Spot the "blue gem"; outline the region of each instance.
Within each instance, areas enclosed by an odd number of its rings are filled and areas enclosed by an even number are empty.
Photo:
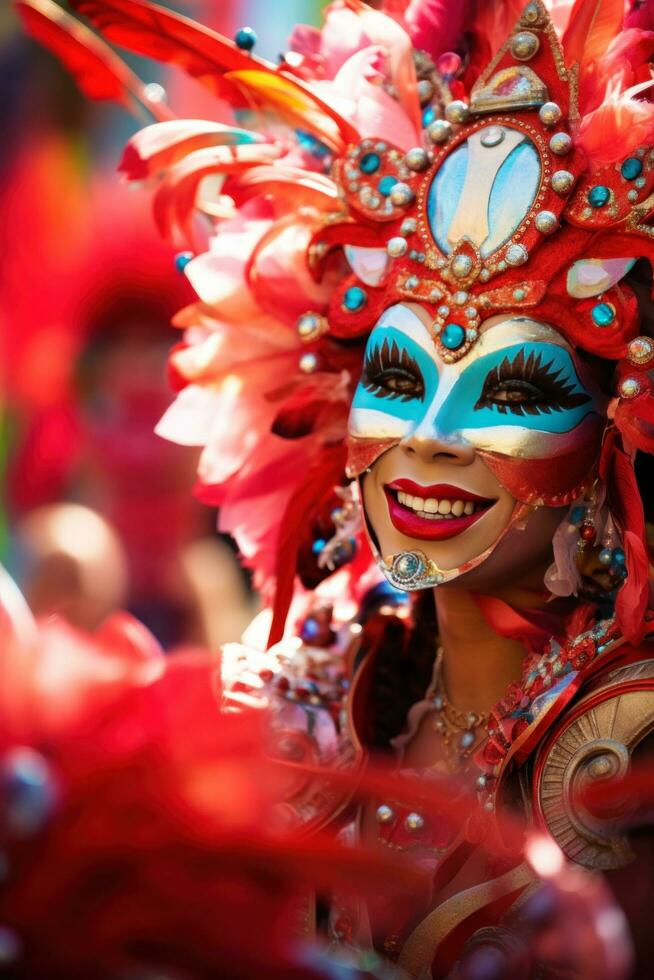
[[[643,167],[642,161],[636,157],[630,157],[624,161],[621,167],[621,175],[626,179],[631,181],[639,177],[642,171]]]
[[[365,291],[361,288],[357,286],[352,286],[347,289],[344,295],[343,302],[343,307],[351,312],[356,312],[363,308],[367,299]]]
[[[461,325],[454,323],[448,323],[442,330],[440,334],[440,339],[443,346],[450,350],[456,350],[462,346],[465,340],[465,330]]]
[[[188,251],[178,253],[175,257],[174,262],[176,270],[181,274],[183,274],[187,265],[194,257],[193,253]]]
[[[615,309],[610,303],[603,302],[594,306],[591,311],[591,316],[595,324],[600,327],[607,327],[615,320]]]
[[[390,195],[391,191],[397,182],[397,178],[391,175],[386,175],[380,179],[378,183],[378,189],[381,194],[386,197]]]
[[[600,551],[599,556],[599,562],[604,565],[610,565],[613,560],[613,553],[610,548],[605,548]]]
[[[251,51],[257,43],[257,34],[251,27],[241,27],[236,33],[234,37],[235,44],[242,50]]]
[[[605,206],[610,201],[610,192],[609,188],[603,185],[596,185],[590,189],[587,196],[588,202],[593,208],[597,208]]]
[[[329,147],[324,144],[310,133],[301,129],[296,129],[295,132],[298,141],[304,150],[319,159],[322,159],[330,154]]]
[[[359,162],[359,168],[363,173],[368,174],[375,173],[379,168],[381,163],[381,159],[378,153],[369,152],[362,156]]]
[[[436,114],[433,106],[430,105],[425,108],[422,113],[422,122],[424,128],[428,127],[436,118]]]
[[[624,565],[626,558],[625,553],[623,549],[618,547],[613,552],[613,561],[620,565]]]
[[[312,551],[314,555],[319,555],[325,547],[326,543],[325,539],[318,539],[313,542],[312,547]]]
[[[578,505],[571,509],[569,518],[569,522],[574,525],[578,525],[582,523],[586,514],[586,507],[582,505]]]
[[[309,618],[304,621],[301,628],[300,635],[302,640],[309,642],[319,636],[321,629],[320,625],[314,618]]]

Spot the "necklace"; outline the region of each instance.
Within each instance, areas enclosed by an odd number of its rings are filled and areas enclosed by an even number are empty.
[[[487,735],[488,713],[481,713],[460,710],[451,703],[444,689],[442,674],[443,650],[441,646],[437,652],[435,671],[435,687],[433,699],[434,714],[434,728],[440,734],[447,758],[448,765],[451,771],[465,772],[468,768],[467,760],[480,742],[480,728],[482,737]]]

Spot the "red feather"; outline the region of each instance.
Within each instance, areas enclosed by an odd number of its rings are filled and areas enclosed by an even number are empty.
[[[568,26],[562,40],[566,61],[570,65],[579,63],[582,79],[585,68],[591,66],[605,55],[610,44],[621,31],[624,17],[624,0],[576,0],[569,19]]]
[[[85,96],[92,99],[116,101],[135,114],[139,116],[138,105],[144,106],[159,121],[172,119],[173,115],[164,104],[149,97],[146,88],[137,76],[107,44],[50,0],[16,0],[16,9],[28,33],[60,59],[70,73]]]
[[[321,115],[336,124],[340,146],[331,141],[334,148],[342,150],[347,143],[358,141],[359,135],[351,125],[306,86],[293,77],[281,73],[270,63],[240,50],[233,42],[185,17],[146,0],[72,0],[72,6],[87,18],[113,43],[155,60],[176,65],[210,89],[216,96],[238,106],[266,107],[271,104],[285,119],[285,111],[294,109],[293,124],[298,125],[297,110],[303,105],[308,116]],[[315,119],[302,119],[303,125],[324,140],[325,134],[316,129]],[[272,92],[268,93],[260,80],[267,75],[270,80]],[[288,92],[295,96],[296,105],[289,105]],[[229,78],[225,77],[226,73],[239,73]],[[282,98],[279,89],[283,86],[285,90]]]

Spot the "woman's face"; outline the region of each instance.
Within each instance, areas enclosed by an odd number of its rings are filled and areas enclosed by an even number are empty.
[[[354,397],[349,425],[351,470],[361,477],[363,502],[368,529],[389,579],[403,588],[423,588],[467,574],[471,586],[491,585],[496,576],[516,575],[547,557],[562,508],[589,476],[597,456],[603,427],[605,400],[577,355],[552,327],[526,318],[495,317],[487,321],[475,346],[455,364],[443,363],[429,334],[429,313],[416,304],[399,304],[386,310],[368,340],[362,377]]]

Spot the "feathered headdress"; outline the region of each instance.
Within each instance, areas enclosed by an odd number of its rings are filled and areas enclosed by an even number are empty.
[[[631,462],[636,448],[654,451],[654,405],[647,368],[654,362],[654,341],[639,334],[636,296],[621,280],[639,257],[654,259],[651,217],[654,212],[654,107],[648,100],[654,33],[641,29],[642,11],[626,12],[623,0],[512,3],[386,0],[379,12],[356,0],[338,0],[327,8],[324,29],[297,27],[278,66],[255,57],[253,31],[240,30],[234,42],[145,0],[73,0],[72,6],[116,45],[182,68],[235,110],[238,127],[205,120],[176,120],[95,36],[47,0],[17,0],[30,30],[59,52],[89,94],[145,107],[159,120],[130,140],[120,167],[127,179],[151,184],[159,230],[188,248],[178,263],[199,297],[175,319],[184,337],[169,359],[178,396],[159,426],[160,435],[200,447],[199,494],[220,508],[220,527],[233,534],[275,610],[272,639],[279,638],[297,574],[309,585],[320,579],[315,553],[343,516],[337,489],[368,465],[368,446],[354,444],[346,461],[346,420],[360,371],[365,338],[383,310],[396,301],[419,301],[432,315],[434,341],[443,360],[456,360],[474,346],[483,320],[496,314],[526,312],[551,322],[579,349],[617,362],[617,384],[601,458],[610,507],[623,537],[629,574],[618,595],[617,611],[627,635],[636,638],[648,594],[644,522]],[[479,153],[482,147],[510,163],[501,186],[475,187],[486,208],[443,208],[438,186],[463,153]],[[576,497],[596,459],[571,459],[570,491],[525,501],[563,505]],[[368,567],[370,555],[359,537],[357,573]],[[473,193],[461,177],[460,197]],[[355,550],[346,540],[339,558]]]

